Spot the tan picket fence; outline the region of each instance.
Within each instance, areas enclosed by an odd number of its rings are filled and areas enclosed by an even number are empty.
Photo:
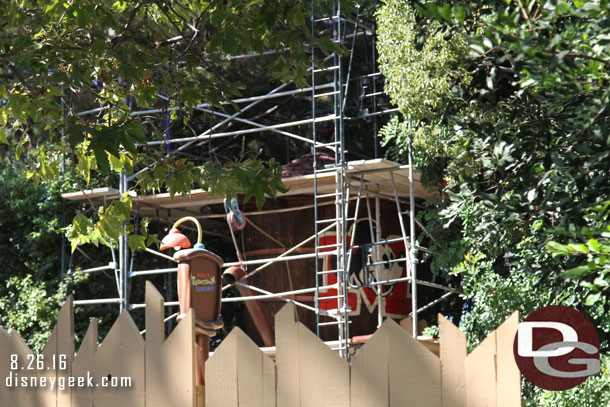
[[[194,341],[194,316],[191,311],[169,337],[165,339],[163,298],[151,284],[147,282],[146,293],[146,342],[127,311],[121,314],[99,347],[97,341],[97,321],[92,321],[78,351],[75,356],[73,313],[72,298],[68,300],[59,313],[58,321],[42,354],[38,356],[34,355],[17,332],[10,334],[0,327],[0,407],[196,407]],[[21,384],[24,377],[28,380],[28,386],[6,386],[9,376],[14,383]],[[70,387],[70,376],[76,378]],[[84,377],[79,388],[78,377]],[[88,387],[90,378],[94,387]],[[108,386],[104,387],[103,379]]]
[[[68,300],[59,313],[57,324],[42,355],[34,355],[18,334],[0,331],[0,407],[190,407],[206,405],[210,407],[345,407],[376,406],[459,407],[520,407],[520,376],[512,355],[512,341],[517,330],[518,318],[516,313],[468,355],[465,336],[445,318],[440,318],[440,358],[416,341],[403,328],[388,319],[348,364],[303,325],[295,321],[295,307],[289,303],[276,316],[276,361],[271,360],[238,328],[234,329],[207,362],[205,396],[202,387],[195,387],[195,334],[193,313],[189,313],[169,337],[165,339],[163,298],[151,284],[147,282],[146,299],[146,342],[127,311],[121,314],[99,347],[97,343],[97,322],[93,320],[79,349],[75,355],[72,299]],[[14,385],[26,377],[30,386],[7,386],[9,377]],[[127,387],[102,387],[104,377],[110,384],[117,382]],[[83,377],[83,387],[78,387],[78,377]],[[129,386],[118,381],[129,377]],[[87,387],[90,376],[95,386]],[[37,386],[31,385],[34,377]]]
[[[210,358],[206,366],[206,407],[389,407],[520,407],[520,374],[513,358],[513,340],[518,324],[518,314],[514,314],[468,355],[465,336],[447,319],[440,317],[440,357],[434,354],[393,321],[387,319],[371,339],[360,349],[349,365],[302,324],[295,321],[294,305],[288,304],[276,315],[275,326],[277,351],[275,363],[269,358],[239,329],[235,328]]]

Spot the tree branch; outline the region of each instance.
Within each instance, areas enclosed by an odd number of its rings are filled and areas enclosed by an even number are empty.
[[[606,64],[610,64],[610,60],[606,60],[602,58],[591,56],[584,54],[572,52],[567,54],[567,56],[570,56],[575,58],[579,58],[591,60],[599,62]]]
[[[517,2],[521,11],[522,16],[526,19],[528,26],[533,35],[537,35],[535,31],[534,30],[533,25],[529,16],[521,1],[522,0],[517,0]]]

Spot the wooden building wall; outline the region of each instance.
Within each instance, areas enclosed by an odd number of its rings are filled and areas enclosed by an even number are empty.
[[[314,208],[308,208],[289,212],[269,213],[258,216],[251,216],[247,219],[289,249],[314,234]],[[311,287],[315,287],[315,264],[313,259],[306,259],[274,264],[249,279],[249,284],[276,293]],[[263,234],[254,227],[247,225],[244,231],[244,249],[249,260],[275,257],[285,250],[279,244]],[[401,235],[395,201],[380,199],[382,236]],[[351,318],[350,335],[354,336],[371,334],[377,329],[377,311],[370,312],[363,306],[360,315]],[[280,199],[266,203],[264,210],[285,209],[299,207],[313,204],[313,196],[295,196]],[[286,302],[278,298],[260,301],[267,317],[271,322]],[[316,314],[302,308],[297,308],[297,319],[312,331],[316,329]],[[246,318],[244,330],[258,346],[264,346],[251,317],[246,311]],[[336,218],[334,204],[320,206],[319,219],[332,219]],[[321,328],[321,337],[325,340],[337,340],[337,328],[333,326]],[[298,295],[295,299],[314,307],[313,294]],[[368,218],[366,202],[363,196],[360,204],[358,219]],[[313,240],[292,254],[314,253]],[[370,207],[373,219],[375,218],[375,199],[371,196]],[[351,201],[348,217],[354,217],[355,201]],[[426,270],[420,269],[419,277],[425,279]],[[256,209],[253,207],[245,206],[248,211]],[[408,236],[408,221],[405,226]],[[353,223],[349,222],[347,227],[351,228]],[[321,229],[329,224],[318,227]]]

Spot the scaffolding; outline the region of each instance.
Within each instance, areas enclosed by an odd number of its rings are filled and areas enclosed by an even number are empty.
[[[338,1],[333,7],[331,16],[316,18],[317,10],[312,1],[311,33],[330,32],[333,43],[342,45],[351,52],[345,57],[334,52],[329,55],[320,55],[320,51],[311,46],[310,86],[291,89],[291,84],[283,84],[264,94],[240,98],[220,103],[224,105],[236,104],[242,107],[234,113],[228,114],[207,103],[197,105],[196,109],[221,119],[217,124],[194,136],[147,142],[148,146],[168,146],[168,154],[179,154],[194,144],[222,138],[265,132],[272,132],[286,138],[310,145],[313,156],[313,174],[283,180],[292,190],[279,196],[302,193],[313,193],[313,204],[279,210],[297,210],[314,207],[314,234],[276,256],[262,259],[225,263],[224,268],[236,265],[257,266],[236,284],[254,290],[258,295],[224,298],[223,302],[249,301],[273,298],[292,303],[315,313],[318,337],[322,326],[337,326],[337,340],[332,347],[347,360],[350,356],[350,311],[348,297],[350,290],[366,287],[376,291],[378,298],[378,326],[382,323],[381,300],[381,286],[399,282],[408,282],[411,290],[412,333],[417,336],[418,313],[440,302],[458,290],[417,279],[418,252],[425,250],[417,245],[415,209],[415,196],[433,200],[433,194],[422,189],[413,167],[412,147],[409,143],[409,165],[401,165],[377,158],[377,117],[398,111],[394,108],[378,110],[378,98],[383,97],[381,73],[375,71],[374,30],[362,22],[359,8],[355,13],[343,12]],[[117,297],[94,299],[76,299],[74,305],[105,304],[118,304],[121,311],[145,307],[145,304],[130,303],[130,286],[134,278],[155,274],[171,275],[177,271],[175,267],[146,270],[134,270],[134,257],[129,248],[127,235],[122,235],[117,242],[111,242],[111,260],[108,265],[77,271],[82,274],[109,270],[115,273]],[[222,214],[203,215],[191,208],[221,203],[223,197],[213,196],[207,191],[192,191],[190,198],[173,200],[166,194],[134,197],[136,222],[143,216],[152,216],[169,224],[177,217],[191,216],[211,222],[223,218]],[[315,261],[315,286],[274,293],[247,283],[248,278],[276,263],[310,259]],[[311,94],[311,116],[274,124],[263,124],[254,119],[243,119],[244,113],[265,100]],[[367,160],[346,161],[345,121],[373,120],[374,158]],[[403,258],[390,260],[381,258],[379,246],[391,242],[382,238],[380,224],[380,200],[394,201],[402,236],[395,240],[404,243],[405,254]],[[370,255],[365,269],[371,271],[359,282],[351,281],[349,274],[360,205],[366,205],[372,244],[368,248]],[[131,175],[121,174],[118,189],[107,188],[64,194],[65,199],[75,201],[91,200],[104,203],[130,192],[130,185],[139,174],[150,169],[145,168]],[[372,37],[372,71],[354,76],[352,68],[356,39],[363,35]],[[432,302],[418,309],[417,285],[426,285],[447,292]],[[381,267],[392,262],[405,262],[407,276],[385,281],[381,275]],[[167,115],[174,107],[160,109],[148,109],[130,112],[132,116],[147,115]],[[317,126],[321,123],[332,123],[333,133],[330,141],[321,139]],[[334,162],[326,167],[317,162],[318,153],[325,150],[334,152]],[[321,245],[319,235],[332,230],[336,233],[336,242],[332,245]],[[324,271],[319,264],[330,255],[336,256],[336,269]],[[295,300],[294,295],[314,293],[314,307]],[[321,217],[320,207],[334,205],[334,218]],[[348,116],[348,92],[355,92],[357,104]],[[314,253],[299,254],[298,249],[314,240]],[[318,101],[332,99],[332,112],[323,112]],[[321,309],[320,300],[336,300],[336,309]],[[231,123],[239,123],[250,127],[229,131],[220,129]],[[173,258],[150,248],[146,252],[173,262]],[[298,133],[298,126],[310,126],[311,138]],[[232,56],[231,60],[260,57],[269,53]],[[77,113],[81,116],[100,113],[103,107]],[[266,214],[270,211],[245,212],[246,218]],[[336,289],[335,296],[321,296],[321,290]],[[335,284],[324,285],[331,273]],[[177,306],[177,301],[166,301],[166,307]],[[371,209],[370,200],[375,200],[375,214]],[[221,229],[207,234],[224,235]],[[167,211],[167,216],[160,215],[160,211]]]

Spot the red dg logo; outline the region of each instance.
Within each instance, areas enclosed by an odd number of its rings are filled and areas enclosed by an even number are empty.
[[[598,373],[600,369],[599,351],[600,345],[598,336],[594,326],[587,317],[575,309],[563,306],[548,306],[533,312],[520,324],[513,345],[515,360],[521,372],[529,382],[546,390],[560,391],[572,388],[584,382],[588,376]]]

